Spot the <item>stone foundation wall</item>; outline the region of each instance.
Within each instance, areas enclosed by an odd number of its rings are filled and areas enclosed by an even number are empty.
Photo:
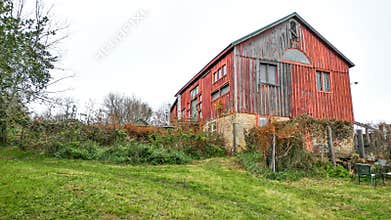
[[[245,136],[245,131],[257,126],[257,120],[259,120],[255,114],[241,113],[236,113],[227,115],[210,122],[208,126],[210,126],[210,123],[215,123],[216,132],[222,134],[225,140],[226,146],[227,151],[231,153],[235,152],[239,152],[243,151],[246,147]],[[354,145],[354,140],[353,136],[344,140],[334,140],[335,153],[337,157],[346,157],[350,155],[355,152]],[[310,140],[311,149],[313,150],[315,154],[320,154],[323,148],[324,154],[328,154],[328,149],[327,140]],[[282,121],[290,120],[286,117],[274,117],[273,120]]]
[[[222,134],[225,140],[227,150],[230,152],[240,152],[244,150],[246,146],[245,139],[245,130],[248,130],[255,126],[256,126],[256,114],[237,113],[221,117],[218,119],[216,119],[216,131]]]
[[[352,136],[348,138],[341,140],[333,140],[334,144],[334,148],[336,156],[340,158],[348,157],[353,153],[357,151],[354,148],[354,138],[352,133]],[[316,155],[322,154],[321,153],[323,148],[323,154],[326,155],[329,153],[327,140],[312,140],[313,150]]]

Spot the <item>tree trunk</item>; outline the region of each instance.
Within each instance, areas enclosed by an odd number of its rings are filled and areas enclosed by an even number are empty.
[[[0,145],[6,145],[8,141],[7,138],[7,119],[6,106],[3,101],[3,99],[4,98],[0,97]]]
[[[7,127],[6,118],[3,118],[3,116],[1,116],[0,123],[0,145],[6,145],[8,141],[7,136]]]

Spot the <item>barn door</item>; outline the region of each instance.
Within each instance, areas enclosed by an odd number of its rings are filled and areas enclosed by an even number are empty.
[[[197,99],[194,99],[191,103],[191,116],[194,121],[198,120],[197,119]]]

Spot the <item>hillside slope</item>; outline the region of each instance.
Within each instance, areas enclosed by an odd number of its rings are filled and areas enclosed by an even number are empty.
[[[305,179],[294,182],[279,182],[255,177],[238,168],[234,158],[220,158],[197,162],[191,165],[151,166],[134,166],[105,164],[93,161],[63,160],[49,158],[29,152],[21,152],[14,148],[2,148],[0,152],[0,219],[67,219],[71,218],[84,219],[148,219],[152,218],[173,219],[257,219],[261,218],[318,219],[344,219],[370,218],[391,219],[391,187],[381,187],[376,188],[366,185],[357,185],[346,180],[330,179]]]

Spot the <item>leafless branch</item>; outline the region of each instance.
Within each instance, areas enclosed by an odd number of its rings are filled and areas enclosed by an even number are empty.
[[[70,75],[66,76],[65,76],[51,82],[46,86],[50,86],[59,82],[66,79],[70,78],[74,78],[75,76],[75,74]]]

